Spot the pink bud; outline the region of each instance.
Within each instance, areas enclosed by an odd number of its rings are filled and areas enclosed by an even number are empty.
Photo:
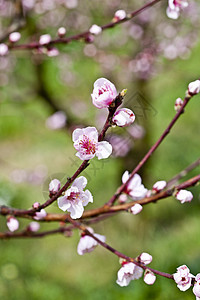
[[[21,36],[22,35],[18,32],[14,32],[10,34],[9,37],[10,42],[14,43],[20,40]]]
[[[98,35],[102,32],[102,28],[99,26],[95,24],[93,25],[92,25],[90,29],[89,30],[89,31],[91,34]]]
[[[7,54],[8,52],[8,46],[6,44],[2,43],[0,45],[0,56],[3,56]]]
[[[54,179],[50,182],[49,187],[49,192],[52,194],[56,194],[60,189],[60,185],[61,187],[60,181],[58,179]]]
[[[131,213],[135,215],[141,212],[143,208],[142,205],[141,205],[137,203],[135,204],[133,204],[135,205],[130,208]]]
[[[175,102],[175,106],[174,107],[175,111],[177,111],[177,113],[180,109],[183,103],[183,100],[181,98],[177,98]]]
[[[48,49],[47,52],[47,56],[52,57],[58,56],[59,54],[59,50],[56,48],[50,48],[52,49]]]
[[[119,199],[120,204],[125,203],[128,199],[127,195],[125,194],[121,194],[118,199]]]
[[[198,80],[191,82],[188,86],[188,90],[189,94],[194,95],[198,94],[200,91],[200,80]]]
[[[35,209],[39,208],[40,204],[39,202],[36,202],[32,205],[34,209]]]
[[[16,231],[19,227],[19,223],[17,219],[11,216],[12,217],[8,217],[7,221],[7,225],[8,229],[12,232]]]
[[[123,19],[126,18],[126,12],[123,10],[117,10],[115,13],[114,17],[114,21],[118,21]]]
[[[134,122],[135,120],[135,116],[134,114],[130,109],[126,108],[122,108],[115,112],[114,116],[112,122],[113,120],[113,124],[114,123],[120,127],[123,127],[128,126]]]
[[[43,34],[45,35],[41,35],[39,39],[39,43],[40,45],[44,45],[49,44],[51,40],[51,36],[48,34]]]
[[[28,230],[32,232],[37,232],[40,228],[40,224],[37,222],[31,222],[28,227]]]
[[[150,254],[143,252],[138,258],[139,262],[140,262],[146,265],[152,262],[152,256]]]
[[[157,181],[153,186],[153,190],[156,192],[158,192],[162,190],[166,187],[167,184],[166,181]]]
[[[61,38],[65,36],[66,32],[66,29],[64,27],[60,27],[58,30],[58,32],[57,32],[59,37]]]
[[[93,92],[91,95],[93,103],[97,108],[104,108],[109,107],[109,106],[116,97],[118,94],[114,84],[112,83],[108,80],[104,78],[98,78],[94,83],[94,87]]]
[[[155,284],[154,283],[156,279],[156,277],[153,272],[152,272],[148,270],[145,272],[144,278],[144,282],[149,285]]]
[[[185,190],[179,190],[176,195],[177,196],[175,196],[177,200],[181,201],[181,203],[190,202],[191,202],[193,198],[193,194],[189,191]]]
[[[33,218],[36,220],[41,220],[46,217],[47,214],[45,210],[43,209],[41,209],[41,211],[35,213],[35,216]]]

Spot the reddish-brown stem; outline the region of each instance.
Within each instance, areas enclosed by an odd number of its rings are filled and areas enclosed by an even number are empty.
[[[94,239],[102,246],[120,258],[122,258],[129,262],[132,262],[145,270],[147,269],[158,275],[171,279],[173,279],[173,276],[170,274],[159,271],[146,266],[142,263],[139,263],[136,259],[129,257],[118,251],[106,243],[102,241],[95,236],[84,226],[80,223],[71,219],[72,218],[68,218],[69,222],[76,227],[83,231],[84,231],[85,234],[90,236]]]
[[[171,179],[167,182],[167,187],[170,187],[174,185],[174,183],[175,185],[177,181],[184,177],[191,171],[195,168],[199,166],[200,164],[200,158],[198,158],[198,159],[183,170],[179,173],[176,175]]]
[[[69,44],[70,42],[79,40],[86,39],[87,41],[87,37],[91,35],[92,34],[88,31],[87,31],[65,38],[59,38],[51,40],[51,42],[47,45],[42,46],[38,43],[40,42],[34,42],[27,44],[19,44],[13,45],[9,48],[12,49],[37,49],[41,47],[48,47],[52,45],[59,44]],[[117,25],[128,21],[134,17],[138,15],[148,8],[161,1],[162,0],[153,0],[141,7],[141,8],[134,11],[127,15],[127,17],[121,20],[115,21],[113,21],[105,25],[101,26],[102,30],[104,30],[115,27]]]
[[[151,197],[146,197],[140,200],[128,202],[128,203],[107,207],[103,206],[95,209],[89,210],[84,212],[80,220],[81,221],[88,218],[93,218],[99,216],[103,217],[103,215],[107,215],[127,210],[135,204],[138,203],[142,205],[144,205],[155,202],[159,200],[164,199],[170,196],[176,191],[183,189],[196,185],[200,180],[200,175],[198,175],[174,187],[161,192],[155,195],[149,196]],[[24,214],[25,210],[15,209],[11,208],[2,206],[0,209],[0,214],[3,215],[12,215],[25,218],[29,218],[32,217],[28,214]],[[42,221],[52,222],[52,221],[56,222],[65,221],[68,216],[67,214],[48,214]]]
[[[176,114],[170,123],[161,136],[157,141],[150,149],[140,162],[138,164],[135,168],[130,175],[129,179],[123,184],[121,185],[117,191],[105,205],[106,206],[112,206],[119,196],[125,189],[128,183],[133,177],[141,168],[143,166],[153,153],[158,147],[169,133],[171,129],[174,125],[180,116],[183,112],[185,107],[188,103],[191,98],[191,96],[187,96],[189,97],[185,97],[183,104],[179,111]]]

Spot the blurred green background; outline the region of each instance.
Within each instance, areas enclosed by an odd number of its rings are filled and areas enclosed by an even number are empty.
[[[48,185],[51,179],[58,178],[63,184],[66,178],[73,174],[80,162],[76,157],[71,138],[71,132],[76,124],[96,126],[100,128],[106,112],[100,111],[92,105],[90,95],[93,88],[93,82],[100,77],[105,77],[115,83],[118,90],[128,89],[125,105],[136,112],[136,122],[145,130],[144,138],[131,141],[133,148],[123,157],[112,157],[105,161],[93,160],[91,166],[83,173],[88,179],[88,188],[94,196],[94,202],[85,209],[90,209],[100,206],[110,198],[121,183],[121,176],[127,168],[130,172],[149,147],[155,142],[174,116],[174,102],[177,97],[184,97],[188,83],[199,78],[199,63],[200,43],[197,36],[194,45],[187,46],[189,54],[183,60],[178,56],[169,59],[162,51],[156,52],[162,43],[173,43],[159,28],[170,26],[178,30],[172,38],[194,36],[197,25],[188,18],[172,21],[165,16],[166,2],[149,9],[147,21],[137,18],[127,24],[106,31],[91,44],[79,42],[58,46],[60,54],[57,58],[25,51],[12,51],[7,58],[1,58],[0,117],[0,198],[1,204],[19,208],[30,208],[34,202],[44,202],[48,196]],[[154,286],[147,286],[142,279],[130,283],[128,287],[121,288],[116,284],[117,272],[120,267],[118,258],[99,246],[94,252],[80,256],[75,251],[79,240],[79,234],[76,230],[72,237],[54,236],[38,239],[1,240],[0,289],[0,298],[5,300],[82,299],[93,300],[108,299],[194,299],[193,291],[180,292],[173,281],[158,276]],[[135,257],[142,252],[148,252],[154,257],[150,267],[173,274],[178,266],[186,264],[194,275],[200,272],[199,203],[199,186],[191,189],[194,195],[193,203],[182,205],[172,197],[148,206],[137,216],[122,213],[93,226],[95,232],[105,235],[109,244],[124,254]],[[168,180],[199,157],[199,118],[198,113],[200,96],[196,96],[191,101],[170,134],[140,172],[145,186],[150,189],[157,180]],[[84,1],[73,7],[58,5],[50,9],[40,12],[32,10],[27,13],[26,25],[21,31],[23,41],[28,41],[30,35],[37,39],[41,33],[50,33],[55,37],[58,26],[66,26],[68,35],[87,29],[92,23],[103,24],[109,22],[117,8],[125,8],[128,12],[138,7],[137,1],[115,1],[111,3],[95,1],[84,3]],[[151,69],[142,73],[133,71],[130,64],[146,48],[151,54]],[[65,111],[68,118],[67,127],[57,130],[51,130],[46,125],[47,118],[58,110]],[[130,27],[135,24],[142,27],[143,35],[139,40],[130,36]],[[125,129],[111,129],[110,134],[129,137]],[[58,224],[41,224],[41,230],[57,228]],[[0,216],[0,231],[6,231],[6,219]],[[56,203],[47,209],[48,212],[60,212]],[[20,229],[24,228],[30,221],[20,219]],[[199,173],[199,167],[188,174],[186,179]],[[1,20],[4,27],[8,26],[9,16]],[[145,108],[141,103],[143,96],[145,100]],[[140,113],[137,115],[138,103]],[[155,20],[156,12],[159,16]]]

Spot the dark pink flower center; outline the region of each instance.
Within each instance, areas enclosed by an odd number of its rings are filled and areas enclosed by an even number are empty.
[[[80,195],[80,193],[78,192],[71,192],[69,196],[66,198],[71,201],[75,201],[75,200],[79,199]]]
[[[93,141],[89,139],[90,138],[84,135],[82,140],[80,142],[81,148],[84,150],[85,154],[95,154],[96,150],[96,143]]]

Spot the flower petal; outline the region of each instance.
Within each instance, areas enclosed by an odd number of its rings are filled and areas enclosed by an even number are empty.
[[[77,187],[78,190],[82,190],[86,187],[87,183],[87,179],[83,176],[79,176],[81,177],[76,178],[72,184],[73,187]]]
[[[96,155],[99,158],[97,159],[101,159],[108,158],[112,152],[112,148],[111,144],[105,141],[101,141],[103,142],[99,142],[97,146]]]
[[[66,196],[62,196],[64,197],[59,197],[58,200],[58,206],[61,210],[66,211],[71,205],[71,204],[69,200],[68,201]]]

